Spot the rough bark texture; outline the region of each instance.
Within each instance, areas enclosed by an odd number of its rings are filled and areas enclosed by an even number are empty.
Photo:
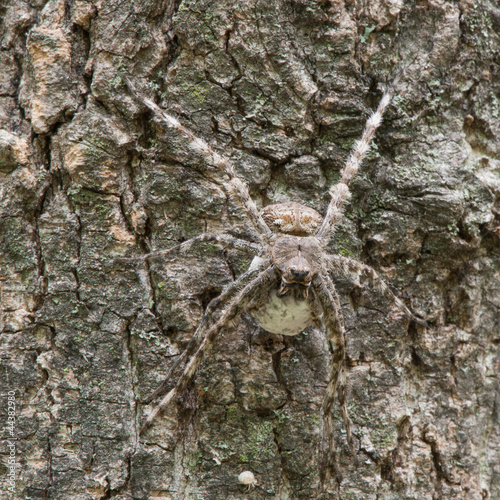
[[[348,402],[359,464],[348,453],[339,407],[335,408],[341,482],[332,479],[325,499],[500,499],[499,365],[500,317],[500,10],[494,0],[343,1],[289,0],[205,0],[165,1],[5,0],[0,8],[0,160],[1,424],[7,423],[7,391],[15,391],[17,476],[13,493],[6,480],[9,449],[2,440],[2,499],[315,499],[319,474],[316,451],[320,428],[319,409],[327,380],[329,355],[322,333],[314,329],[288,340],[266,334],[247,316],[225,331],[184,396],[140,439],[137,432],[150,408],[140,403],[159,383],[192,334],[206,304],[247,267],[252,257],[204,244],[175,259],[156,259],[150,266],[116,263],[113,259],[165,248],[205,231],[248,235],[242,212],[228,199],[221,177],[188,152],[182,140],[158,124],[127,90],[120,75],[127,74],[143,91],[233,161],[259,207],[290,199],[325,211],[330,187],[383,89],[404,65],[408,65],[367,162],[353,183],[353,198],[328,249],[373,265],[401,298],[430,323],[428,329],[410,324],[396,307],[361,282],[339,282],[348,336]],[[259,483],[251,492],[237,482],[239,472],[251,470]]]

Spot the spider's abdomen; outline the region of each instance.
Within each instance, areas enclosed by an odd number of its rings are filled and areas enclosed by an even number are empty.
[[[272,290],[268,300],[264,306],[257,310],[252,311],[252,315],[264,330],[272,333],[290,336],[298,335],[307,327],[313,324],[310,307],[307,300],[299,299],[292,295],[287,295],[279,297],[276,290]]]
[[[298,236],[310,236],[316,233],[322,222],[322,216],[315,210],[295,202],[284,202],[267,206],[262,209],[260,213],[265,222],[272,231],[280,233]]]

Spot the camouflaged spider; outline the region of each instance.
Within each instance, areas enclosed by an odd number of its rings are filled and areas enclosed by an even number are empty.
[[[166,392],[168,378],[183,361],[187,360],[182,374],[175,385],[152,411],[141,429],[141,435],[179,393],[184,390],[199,366],[203,357],[213,345],[220,331],[243,310],[248,310],[263,328],[272,333],[295,336],[312,324],[323,328],[332,349],[330,376],[322,405],[323,437],[320,447],[320,457],[323,464],[335,466],[335,445],[333,433],[332,404],[337,393],[341,405],[348,442],[353,451],[352,439],[346,404],[345,371],[345,341],[343,320],[338,294],[329,273],[346,274],[356,273],[369,279],[382,292],[393,300],[412,320],[422,323],[392,292],[372,268],[344,256],[326,254],[325,248],[332,233],[342,216],[342,210],[350,194],[348,185],[358,170],[393,93],[394,84],[385,92],[376,110],[368,120],[361,138],[356,144],[341,173],[340,182],[330,189],[331,200],[324,218],[315,210],[294,202],[279,203],[265,207],[259,212],[245,185],[237,176],[231,164],[212,149],[206,142],[195,136],[179,122],[137,91],[131,81],[125,78],[130,91],[152,111],[157,119],[183,137],[192,152],[202,156],[207,163],[217,167],[228,179],[224,184],[228,193],[241,208],[251,225],[253,237],[259,243],[253,243],[225,234],[203,234],[168,250],[150,253],[138,258],[145,259],[187,249],[196,242],[213,241],[225,246],[253,251],[256,255],[248,271],[242,275],[207,306],[203,317],[186,349],[169,371],[166,380],[145,402],[149,403]],[[222,313],[214,324],[211,319],[213,312],[220,309]],[[122,261],[133,261],[139,259],[118,259]]]

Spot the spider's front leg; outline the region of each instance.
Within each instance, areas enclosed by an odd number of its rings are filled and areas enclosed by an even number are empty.
[[[228,159],[219,154],[206,142],[202,138],[198,137],[180,123],[177,119],[166,112],[151,100],[139,92],[131,80],[123,74],[122,76],[129,89],[137,99],[153,112],[155,117],[164,125],[173,130],[179,135],[185,139],[186,148],[203,158],[208,164],[212,164],[221,172],[229,178],[229,182],[222,182],[223,186],[235,202],[238,204],[245,214],[252,227],[252,231],[258,239],[265,241],[267,236],[271,235],[271,231],[263,219],[258,210],[255,203],[250,196],[247,186],[236,174],[234,167]]]
[[[423,326],[427,326],[427,321],[417,317],[391,290],[385,282],[372,267],[358,262],[350,258],[339,255],[328,255],[328,262],[330,270],[334,273],[341,274],[348,277],[354,273],[368,279],[376,289],[394,302],[398,307],[411,320]]]
[[[351,181],[357,172],[363,160],[370,148],[371,143],[376,131],[381,124],[383,115],[391,99],[396,84],[404,72],[403,70],[396,78],[383,95],[376,110],[367,121],[362,136],[356,143],[344,167],[341,172],[340,182],[333,186],[330,190],[331,199],[325,216],[322,224],[316,234],[317,238],[325,242],[342,217],[342,212],[345,204],[350,196],[349,185]]]
[[[340,476],[336,463],[335,448],[336,450],[333,427],[332,409],[336,394],[338,394],[349,446],[353,455],[355,455],[346,403],[345,359],[346,353],[346,344],[344,332],[343,318],[340,306],[340,301],[333,283],[327,275],[318,274],[313,280],[311,284],[315,299],[321,307],[323,314],[323,322],[329,342],[332,348],[332,356],[330,374],[330,379],[327,386],[322,406],[323,426],[323,439],[320,450],[320,461],[322,465],[320,473],[322,488],[330,476],[330,469],[334,469],[335,475]]]
[[[212,346],[221,329],[237,316],[254,299],[261,294],[269,294],[270,289],[275,285],[276,279],[276,272],[273,266],[269,266],[239,291],[224,309],[220,319],[206,331],[194,354],[186,365],[182,374],[174,388],[168,392],[165,396],[149,415],[140,432],[141,435],[146,431],[155,419],[170,403],[179,393],[183,391],[195,373],[202,360],[204,355]],[[230,287],[238,288],[241,285],[237,282]]]

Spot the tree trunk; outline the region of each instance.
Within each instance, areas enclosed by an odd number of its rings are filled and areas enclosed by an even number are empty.
[[[351,200],[327,250],[372,265],[409,307],[429,323],[425,327],[408,320],[397,306],[368,284],[352,278],[338,281],[347,335],[347,401],[357,457],[350,455],[339,405],[334,406],[338,475],[331,476],[321,499],[500,499],[500,324],[500,10],[493,0],[357,1],[312,0],[194,1],[4,1],[2,8],[0,86],[0,229],[2,485],[6,499],[317,499],[320,474],[317,452],[321,431],[320,406],[328,379],[330,356],[322,330],[312,328],[290,339],[266,333],[245,313],[223,331],[187,389],[141,437],[138,432],[152,407],[143,401],[161,382],[190,339],[208,303],[248,268],[253,254],[202,243],[179,255],[129,263],[114,260],[166,249],[203,232],[227,232],[250,241],[249,223],[225,189],[225,177],[187,149],[187,141],[161,124],[125,85],[125,77],[233,164],[259,207],[291,199],[326,213],[329,187],[338,181],[340,169],[387,85],[405,67],[370,154],[353,182]],[[241,471],[253,472],[257,484],[249,489],[237,481]]]

